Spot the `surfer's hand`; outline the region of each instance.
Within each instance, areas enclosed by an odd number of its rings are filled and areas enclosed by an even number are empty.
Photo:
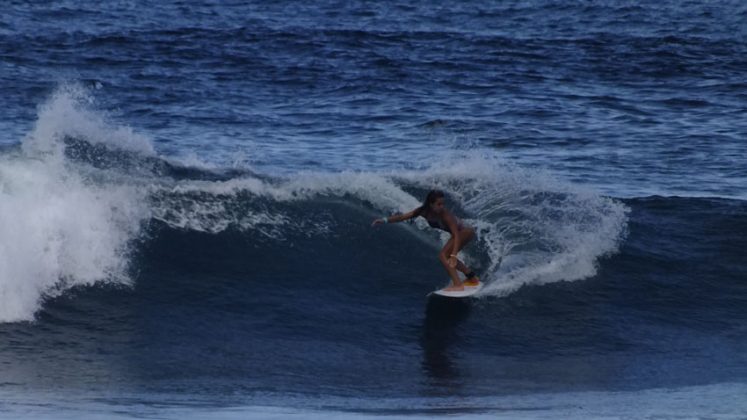
[[[385,222],[381,219],[374,219],[371,225],[373,227],[384,223]]]

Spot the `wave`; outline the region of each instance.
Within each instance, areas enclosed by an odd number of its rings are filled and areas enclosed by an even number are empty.
[[[137,281],[138,268],[132,263],[135,252],[165,229],[215,236],[225,232],[238,232],[252,246],[271,242],[278,253],[270,265],[282,262],[279,255],[296,252],[289,244],[299,238],[330,241],[334,239],[338,247],[354,248],[365,255],[370,244],[370,219],[381,214],[407,211],[417,206],[429,188],[443,189],[453,210],[477,230],[479,240],[462,254],[467,263],[478,268],[487,284],[482,295],[504,296],[525,285],[578,280],[595,275],[599,258],[614,253],[625,236],[629,208],[622,202],[558,179],[541,171],[514,166],[495,156],[479,152],[462,153],[433,161],[426,170],[382,172],[301,172],[283,177],[264,176],[247,169],[202,168],[180,164],[158,155],[148,138],[113,122],[96,110],[88,92],[74,85],[61,87],[40,109],[35,128],[22,140],[21,148],[0,155],[0,233],[3,251],[0,255],[0,322],[31,320],[45,300],[71,288],[105,282],[129,286]],[[415,237],[435,250],[448,236],[431,233],[422,219],[411,225],[385,227]],[[353,230],[342,222],[359,224]]]

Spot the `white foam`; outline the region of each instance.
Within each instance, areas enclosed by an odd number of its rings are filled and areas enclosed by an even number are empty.
[[[282,236],[282,227],[299,227],[306,221],[294,220],[279,209],[268,211],[244,209],[240,212],[229,210],[226,204],[238,200],[239,195],[249,195],[255,199],[264,198],[276,203],[286,203],[299,202],[323,196],[340,197],[351,196],[367,202],[380,209],[396,209],[400,211],[417,206],[418,201],[399,187],[389,178],[379,174],[347,172],[333,174],[308,172],[296,174],[292,178],[271,181],[248,177],[221,181],[183,181],[170,185],[160,185],[159,192],[169,194],[171,198],[152,209],[154,217],[174,227],[215,233],[231,227],[247,230],[257,230],[264,235],[277,238]],[[329,232],[330,226],[316,224],[302,226],[304,230],[317,233]]]
[[[23,153],[3,156],[0,160],[0,322],[31,320],[45,297],[55,295],[75,285],[87,285],[98,281],[127,282],[128,247],[131,239],[138,235],[140,223],[147,215],[147,209],[143,204],[144,192],[133,185],[100,183],[84,176],[64,160],[62,141],[65,136],[81,136],[93,142],[113,142],[118,145],[125,138],[133,141],[123,143],[126,148],[135,147],[148,153],[141,137],[128,135],[129,130],[115,127],[110,129],[103,120],[87,109],[77,92],[67,87],[57,93],[41,108],[36,126],[31,134],[23,140]]]

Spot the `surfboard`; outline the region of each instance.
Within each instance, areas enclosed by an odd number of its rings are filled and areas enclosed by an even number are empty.
[[[443,288],[432,292],[428,295],[436,295],[445,297],[456,298],[462,298],[469,297],[481,290],[484,284],[482,282],[478,282],[478,284],[474,286],[469,286],[465,285],[464,290],[456,291],[448,291]],[[451,286],[450,285],[446,286],[447,287]]]

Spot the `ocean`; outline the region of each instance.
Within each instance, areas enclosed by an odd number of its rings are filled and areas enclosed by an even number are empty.
[[[629,1],[367,2],[110,1],[99,4],[65,0],[56,2],[9,2],[0,19],[0,418],[427,418],[735,419],[747,417],[747,4],[740,1]],[[486,283],[475,298],[455,301],[426,296],[449,281],[436,255],[450,235],[429,228],[424,220],[371,227],[374,218],[415,209],[430,189],[444,190],[448,209],[477,230],[477,238],[459,255]]]

